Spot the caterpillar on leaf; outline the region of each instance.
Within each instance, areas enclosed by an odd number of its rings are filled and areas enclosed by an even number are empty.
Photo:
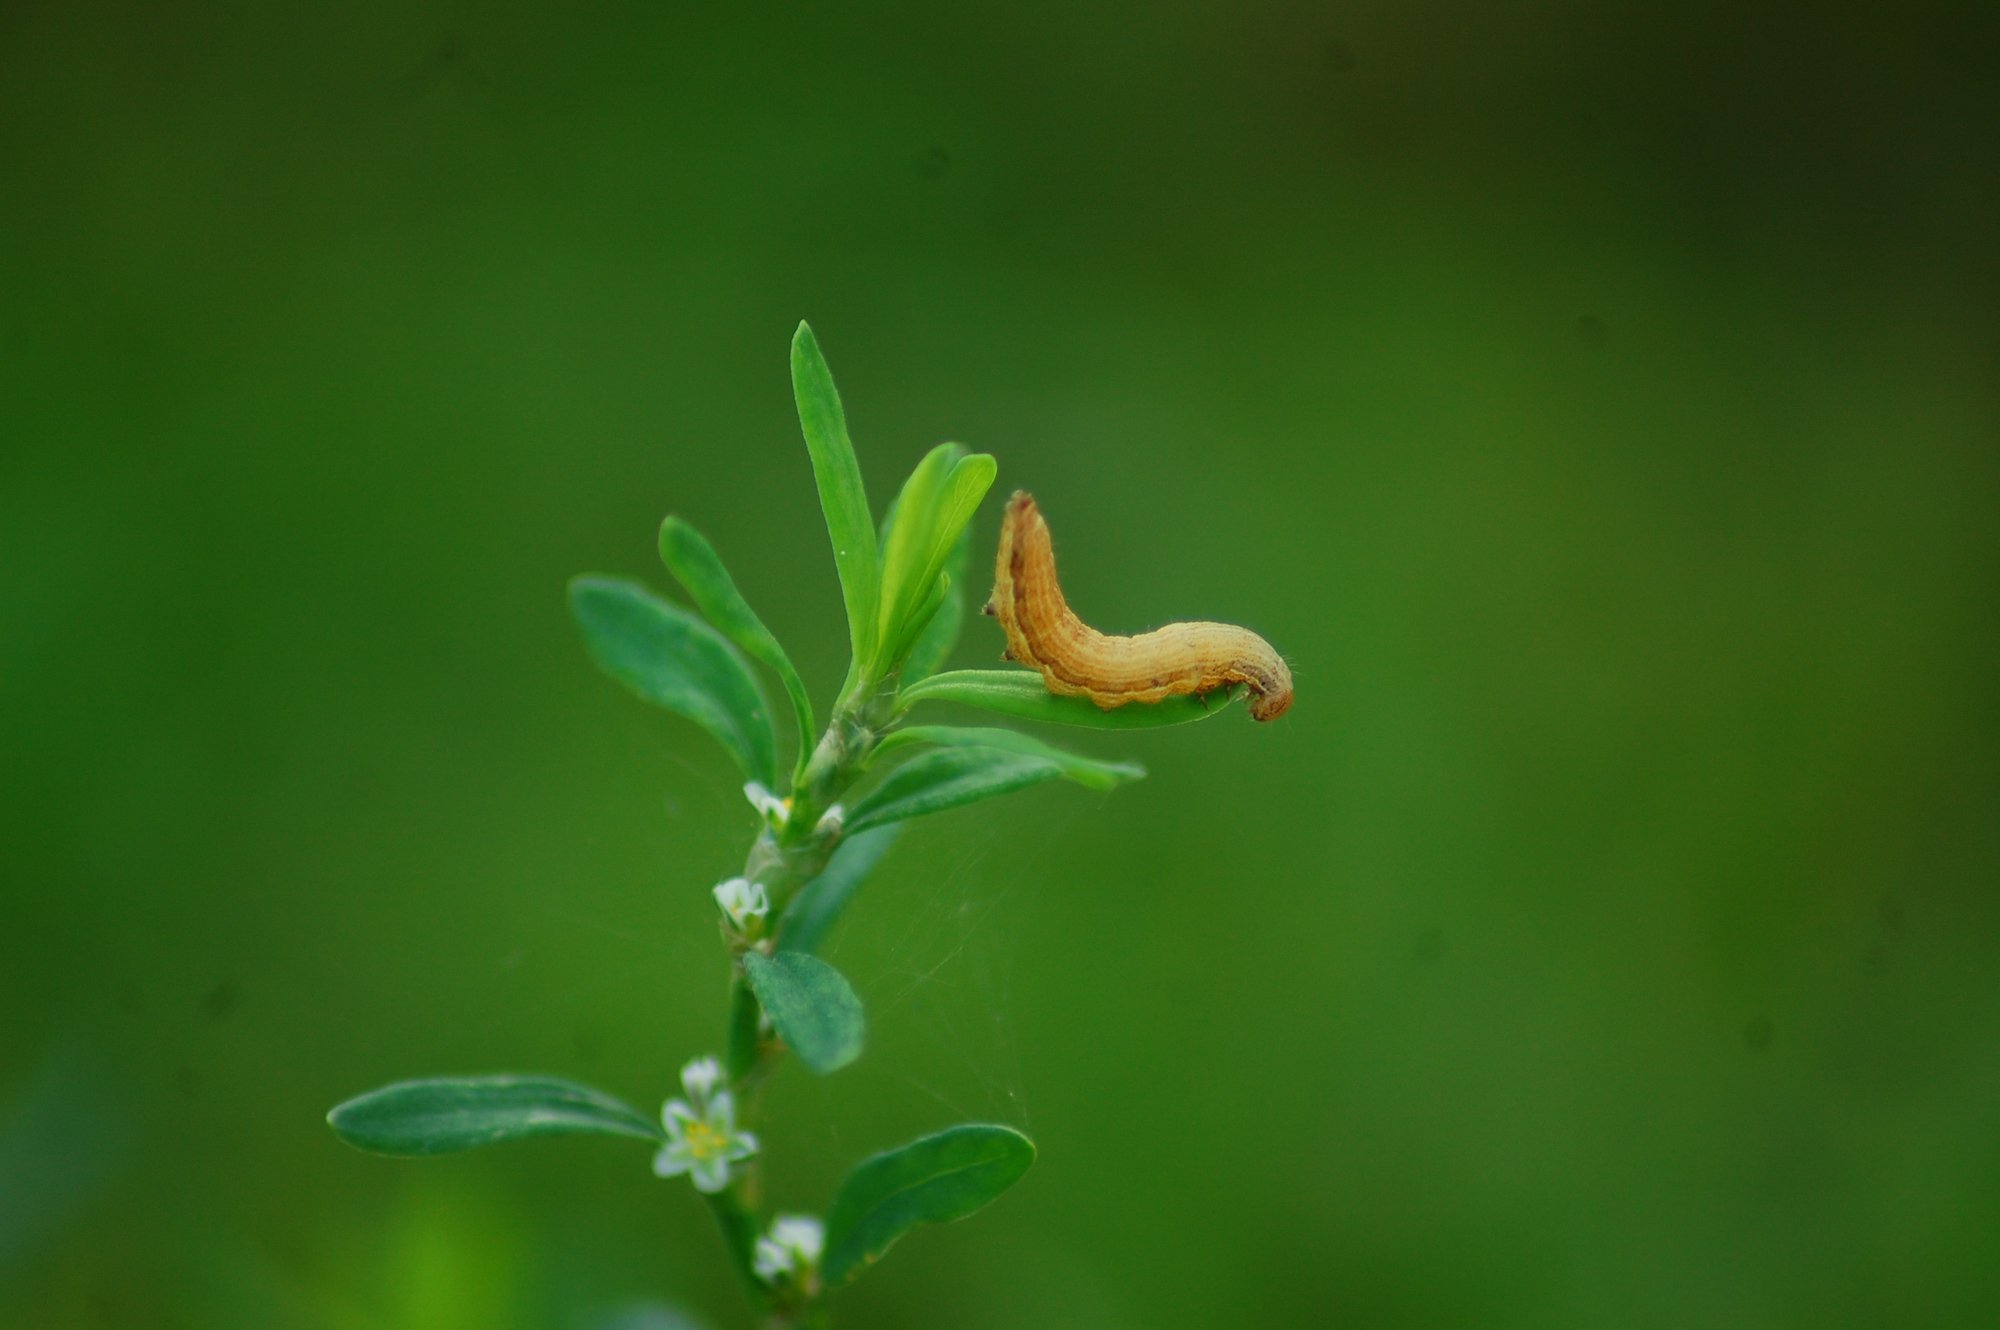
[[[1294,698],[1291,673],[1284,659],[1260,636],[1239,626],[1204,622],[1175,623],[1130,638],[1103,634],[1083,623],[1070,609],[1059,585],[1049,530],[1031,494],[1016,490],[1006,508],[996,561],[994,592],[984,611],[998,618],[1009,644],[1005,657],[1039,671],[1052,694],[1087,697],[1101,709],[1110,710],[1132,702],[1157,703],[1172,695],[1201,695],[1237,684],[1247,685],[1252,695],[1249,710],[1254,719],[1267,722],[1285,713]]]

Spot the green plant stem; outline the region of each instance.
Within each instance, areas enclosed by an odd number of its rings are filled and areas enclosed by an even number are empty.
[[[875,747],[896,722],[895,701],[898,683],[894,676],[857,689],[835,711],[793,793],[791,814],[778,840],[786,849],[811,842],[817,833],[818,821],[865,769]]]
[[[768,1305],[768,1291],[754,1269],[755,1246],[761,1229],[757,1217],[744,1201],[735,1184],[706,1197],[721,1229],[731,1262],[753,1306],[761,1311]]]
[[[817,1297],[796,1308],[775,1313],[767,1323],[769,1330],[829,1330],[832,1324],[832,1318],[830,1310],[822,1298]]]
[[[729,1021],[726,1045],[726,1065],[732,1083],[742,1087],[758,1071],[760,1010],[756,997],[740,967],[732,975]]]
[[[765,887],[772,929],[797,891],[824,870],[841,836],[837,825],[820,826],[825,814],[865,771],[877,747],[897,722],[895,677],[851,689],[839,702],[809,760],[801,764],[783,829],[761,833],[746,857],[744,877]],[[708,1197],[739,1275],[753,1304],[773,1330],[821,1330],[831,1324],[830,1313],[818,1295],[792,1307],[773,1307],[768,1287],[756,1276],[753,1263],[761,1222],[755,1207],[744,1198],[743,1186],[754,1189],[754,1160],[744,1182]],[[732,971],[726,1044],[726,1067],[731,1082],[742,1094],[740,1108],[746,1127],[757,1117],[757,1089],[782,1054],[784,1045],[764,1033],[761,1007],[744,974],[740,958],[750,944],[740,942]]]

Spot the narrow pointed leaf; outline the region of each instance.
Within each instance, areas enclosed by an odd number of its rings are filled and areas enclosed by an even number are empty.
[[[328,1123],[341,1139],[360,1149],[384,1155],[423,1156],[451,1153],[518,1138],[590,1132],[662,1141],[665,1135],[657,1120],[592,1087],[557,1078],[505,1075],[473,1078],[438,1078],[395,1083],[349,1100],[328,1112]]]
[[[886,659],[906,662],[910,649],[950,596],[954,584],[948,572],[940,571],[934,580],[929,592],[918,607],[900,627],[896,639],[896,650]]]
[[[997,475],[997,466],[990,454],[965,455],[957,444],[940,444],[916,467],[899,496],[896,517],[884,550],[877,674],[885,674],[907,655],[930,618],[940,579],[972,515]]]
[[[946,566],[960,537],[997,477],[997,463],[992,455],[975,453],[957,460],[949,474],[934,523],[929,561],[924,570],[925,576],[933,576]]]
[[[570,582],[570,608],[599,667],[643,699],[688,718],[704,728],[731,754],[745,775],[770,787],[776,785],[775,744],[768,705],[753,673],[724,637],[699,618],[661,599],[636,582],[587,574]]]
[[[892,635],[927,590],[929,584],[921,581],[921,571],[928,558],[939,499],[951,467],[964,453],[957,444],[946,443],[935,446],[919,462],[895,497],[892,516],[883,523],[881,598],[878,613],[878,641],[883,647],[893,646]]]
[[[874,526],[860,470],[849,438],[839,394],[810,327],[802,321],[792,342],[791,365],[796,402],[835,556],[848,618],[855,661],[868,661],[874,656],[881,570]]]
[[[1202,699],[1191,696],[1172,696],[1156,704],[1130,703],[1105,711],[1083,696],[1063,697],[1049,692],[1040,674],[1024,670],[961,670],[936,675],[902,689],[895,706],[899,712],[921,701],[950,701],[1025,719],[1112,730],[1150,728],[1201,720],[1226,710],[1238,690],[1218,690]]]
[[[826,1246],[821,1275],[828,1288],[840,1286],[880,1258],[900,1237],[919,1225],[951,1222],[976,1212],[1020,1179],[1035,1160],[1035,1146],[1026,1136],[1007,1126],[967,1123],[865,1159],[844,1179],[826,1216]]]
[[[894,770],[848,814],[845,824],[849,834],[1020,790],[1065,774],[1061,764],[1048,758],[988,748],[953,748],[924,753]]]
[[[662,559],[710,623],[742,650],[777,673],[789,697],[797,724],[801,768],[811,752],[814,742],[815,720],[811,701],[798,674],[786,652],[743,597],[710,543],[693,527],[675,515],[667,517],[662,525],[658,541]]]
[[[979,727],[913,726],[895,731],[876,748],[877,755],[911,744],[927,743],[946,748],[989,748],[1045,758],[1061,765],[1063,777],[1088,788],[1105,790],[1145,777],[1145,767],[1136,763],[1105,762],[1065,752],[1026,734],[1008,729]]]
[[[776,944],[781,951],[815,953],[857,889],[894,844],[902,827],[894,823],[845,836],[823,871],[799,889],[781,918]]]
[[[935,613],[921,630],[907,657],[900,676],[905,688],[934,674],[949,657],[959,638],[966,615],[966,581],[971,545],[971,528],[969,522],[961,532],[943,572],[948,579],[945,594]]]
[[[865,1021],[860,1000],[836,969],[815,957],[800,952],[780,951],[770,958],[752,950],[743,956],[745,974],[777,1033],[810,1071],[825,1076],[859,1057],[865,1040]]]
[[[879,526],[877,543],[878,551],[886,551],[893,536],[893,532],[900,509],[901,492],[891,501]]]

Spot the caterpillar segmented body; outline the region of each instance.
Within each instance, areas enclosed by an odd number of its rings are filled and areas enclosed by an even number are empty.
[[[1132,637],[1105,635],[1083,623],[1070,609],[1059,586],[1049,529],[1031,495],[1017,490],[1007,505],[996,562],[994,593],[985,610],[998,618],[1010,644],[1006,657],[1041,672],[1049,690],[1059,695],[1087,697],[1105,711],[1133,702],[1156,703],[1171,695],[1202,694],[1240,683],[1251,690],[1250,715],[1263,722],[1284,714],[1293,700],[1293,683],[1287,663],[1262,637],[1239,626],[1204,622],[1176,623]]]

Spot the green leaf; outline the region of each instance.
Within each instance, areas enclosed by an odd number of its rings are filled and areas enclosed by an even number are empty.
[[[1187,695],[1170,697],[1156,704],[1129,703],[1111,710],[1102,710],[1086,697],[1063,697],[1049,692],[1040,674],[1023,670],[962,670],[936,675],[903,689],[895,702],[898,713],[921,701],[951,701],[1021,718],[1101,729],[1150,728],[1201,720],[1227,709],[1238,690],[1212,692],[1203,699]]]
[[[826,1287],[837,1287],[879,1259],[900,1237],[919,1225],[951,1222],[976,1212],[1020,1179],[1035,1159],[1035,1146],[1026,1136],[1008,1126],[971,1123],[951,1128],[863,1160],[843,1181],[826,1216],[826,1249],[821,1268]]]
[[[856,890],[893,845],[902,827],[895,823],[845,836],[822,872],[799,889],[780,920],[776,946],[782,950],[814,954]]]
[[[906,662],[909,651],[949,597],[953,583],[949,573],[940,571],[926,596],[900,629],[897,639],[899,647],[894,659]]]
[[[822,960],[801,952],[781,951],[769,958],[753,950],[743,956],[744,972],[777,1033],[811,1071],[825,1076],[859,1057],[866,1033],[862,1004],[839,972]]]
[[[885,523],[877,655],[870,673],[877,678],[894,669],[907,654],[929,620],[934,599],[942,597],[940,577],[972,515],[997,475],[997,465],[988,454],[965,455],[959,445],[946,443],[935,446],[915,468],[898,496],[893,522]]]
[[[834,552],[849,621],[854,660],[868,662],[875,655],[881,574],[876,534],[861,473],[850,442],[838,392],[810,327],[802,321],[792,342],[791,365],[796,402]]]
[[[571,580],[569,591],[571,610],[599,667],[640,697],[695,722],[720,742],[747,776],[770,787],[776,786],[775,743],[765,697],[749,667],[718,632],[695,616],[655,596],[638,582],[587,574]]]
[[[877,543],[878,551],[886,550],[891,540],[899,512],[902,495],[901,490],[891,501],[879,525]]]
[[[912,726],[893,732],[876,747],[876,756],[913,743],[928,743],[942,747],[995,749],[1045,758],[1060,764],[1064,777],[1087,788],[1106,790],[1145,777],[1145,768],[1137,763],[1104,762],[1065,752],[1026,734],[1000,728],[930,726]]]
[[[675,515],[664,519],[659,536],[661,558],[712,625],[750,656],[776,671],[789,697],[797,724],[799,743],[798,767],[802,770],[815,742],[815,720],[811,701],[796,670],[783,648],[744,599],[710,543],[693,527]]]
[[[1062,765],[1052,759],[984,747],[943,749],[920,755],[891,772],[880,785],[860,799],[844,820],[848,834],[1012,792],[1065,774]]]
[[[944,481],[954,464],[964,456],[964,450],[956,444],[942,443],[930,450],[917,464],[898,493],[881,527],[882,581],[877,630],[878,653],[894,647],[894,636],[920,599],[929,593],[932,583],[920,580],[921,569],[927,558]]]
[[[961,533],[946,564],[944,575],[948,580],[942,601],[918,636],[907,657],[900,676],[904,687],[929,677],[947,660],[957,642],[965,619],[966,601],[965,589],[972,537],[969,522]]]
[[[657,1120],[598,1090],[563,1079],[533,1076],[492,1076],[471,1078],[437,1078],[396,1083],[349,1100],[330,1111],[326,1118],[336,1134],[350,1145],[372,1153],[401,1156],[440,1155],[518,1138],[590,1132],[662,1141],[665,1135]]]

